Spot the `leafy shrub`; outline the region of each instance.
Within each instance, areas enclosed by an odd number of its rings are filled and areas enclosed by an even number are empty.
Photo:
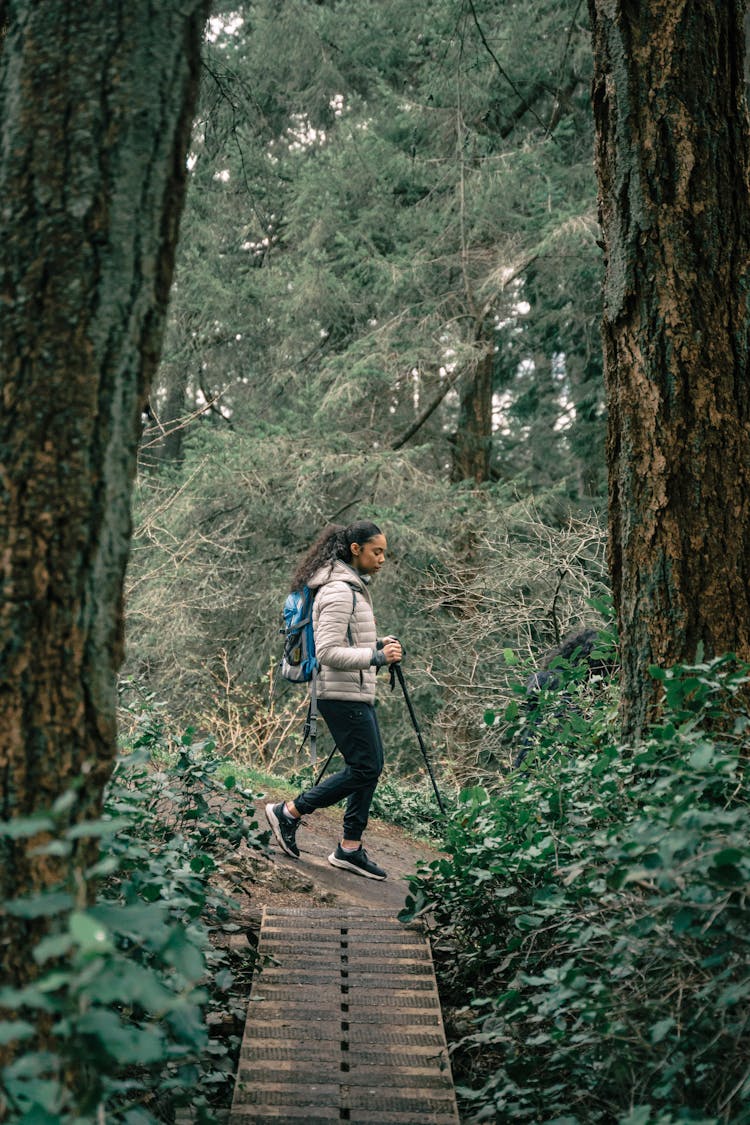
[[[1,825],[3,835],[30,840],[41,832],[48,834],[47,853],[71,857],[68,884],[3,905],[19,918],[47,915],[50,932],[31,952],[39,974],[27,987],[0,989],[0,1008],[10,1014],[0,1026],[0,1040],[14,1055],[0,1075],[4,1121],[43,1125],[107,1121],[141,1125],[174,1117],[175,1107],[190,1105],[200,1121],[213,1121],[212,1104],[223,1101],[234,1076],[233,1043],[210,1038],[206,1016],[212,1005],[231,1010],[233,977],[224,951],[211,941],[212,931],[231,927],[232,902],[210,882],[225,850],[243,842],[256,849],[267,839],[244,814],[245,794],[239,793],[232,807],[227,804],[234,779],[225,781],[222,800],[211,764],[203,759],[209,745],[194,745],[187,734],[172,772],[154,772],[147,751],[136,752],[118,761],[99,821],[66,827],[75,792],[63,794],[46,816],[12,820]],[[75,843],[82,838],[99,838],[100,860],[86,871],[75,865]],[[158,741],[159,733],[153,725],[142,733],[142,744]],[[96,881],[99,893],[91,906],[88,886]]]
[[[492,797],[483,789],[466,790],[447,830],[446,847],[451,856],[424,867],[412,881],[407,917],[429,907],[443,998],[453,1006],[454,1061],[467,1120],[662,1125],[678,1121],[750,1122],[750,968],[748,963],[750,842],[747,760],[741,756],[749,722],[745,706],[749,671],[725,659],[655,674],[662,680],[670,711],[645,744],[634,749],[580,742],[577,750],[536,759],[532,769],[516,772],[500,795]]]
[[[386,778],[380,781],[373,797],[372,813],[387,822],[403,828],[417,836],[440,839],[443,831],[443,821],[431,783],[424,781],[418,781],[411,784]],[[455,800],[444,785],[440,785],[441,799],[445,808],[450,809]]]
[[[494,771],[508,772],[502,765],[503,758],[528,769],[535,759],[554,754],[577,752],[582,740],[591,745],[598,745],[610,738],[616,722],[617,702],[617,686],[614,676],[618,658],[616,629],[613,623],[588,632],[595,638],[595,643],[585,655],[582,649],[575,648],[565,656],[560,654],[545,662],[542,671],[537,662],[523,661],[509,648],[503,651],[504,661],[519,679],[511,686],[512,697],[499,715],[494,709],[486,709],[483,720],[489,730],[485,758]],[[611,615],[611,604],[601,599],[591,606],[607,617]],[[492,772],[485,774],[485,781],[492,789]]]

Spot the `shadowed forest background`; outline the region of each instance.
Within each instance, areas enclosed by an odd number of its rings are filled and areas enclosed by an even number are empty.
[[[750,698],[750,209],[745,4],[666,0],[647,5],[459,0],[256,0],[224,6],[201,0],[111,0],[104,5],[0,3],[0,242],[3,246],[0,762],[0,948],[0,1120],[27,1125],[156,1125],[187,1109],[199,1123],[226,1119],[252,956],[232,957],[225,937],[240,928],[226,873],[240,861],[243,893],[255,894],[253,858],[268,852],[253,812],[259,792],[310,777],[300,744],[307,697],[277,677],[282,606],[297,560],[326,523],[373,519],[388,536],[388,560],[373,589],[379,633],[396,633],[408,651],[403,668],[448,811],[440,817],[401,697],[381,681],[378,702],[388,761],[373,811],[435,846],[440,856],[414,873],[402,916],[429,927],[463,1121],[563,1125],[749,1125],[750,1115],[748,702]]]

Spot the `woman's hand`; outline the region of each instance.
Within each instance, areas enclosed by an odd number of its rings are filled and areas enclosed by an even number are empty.
[[[385,656],[387,665],[400,662],[402,658],[402,646],[398,640],[394,638],[386,638],[382,648],[382,651]]]

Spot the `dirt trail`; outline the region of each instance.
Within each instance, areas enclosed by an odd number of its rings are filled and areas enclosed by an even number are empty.
[[[441,854],[435,849],[411,837],[403,830],[372,818],[363,841],[368,853],[389,875],[385,881],[372,880],[334,867],[326,860],[341,834],[342,809],[333,808],[319,811],[305,819],[298,832],[297,840],[301,855],[299,859],[286,856],[271,836],[269,857],[248,853],[253,869],[253,882],[245,884],[244,891],[250,900],[252,913],[259,912],[263,906],[358,906],[392,910],[394,917],[403,906],[408,889],[406,877],[415,871],[420,859],[428,862]],[[270,792],[256,802],[255,815],[260,828],[267,828],[264,810],[265,803],[282,799],[282,794]]]

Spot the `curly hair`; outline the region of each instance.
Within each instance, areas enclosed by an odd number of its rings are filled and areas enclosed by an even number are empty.
[[[363,545],[383,532],[373,522],[366,520],[359,520],[347,526],[332,524],[327,525],[299,563],[292,579],[291,591],[299,591],[319,568],[328,563],[332,564],[339,559],[349,564],[352,560],[351,544],[356,543]]]

